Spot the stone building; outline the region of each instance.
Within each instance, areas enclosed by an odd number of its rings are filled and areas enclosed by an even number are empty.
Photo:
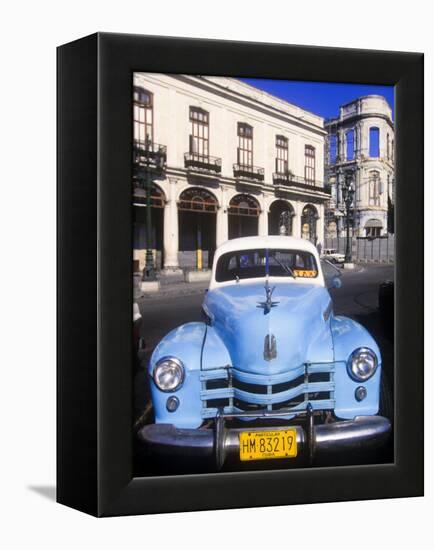
[[[211,264],[214,250],[223,242],[232,238],[251,235],[282,234],[292,235],[324,243],[324,205],[331,197],[324,185],[324,154],[326,133],[323,118],[233,78],[134,73],[134,170],[133,175],[134,215],[134,257],[136,270],[144,268],[147,245],[147,210],[151,211],[150,238],[155,267],[172,273],[184,268],[207,267]]]
[[[343,214],[342,186],[346,179],[353,182],[355,190],[354,203],[354,235],[362,237],[375,237],[386,235],[388,231],[388,207],[394,200],[394,127],[391,108],[383,96],[368,94],[340,107],[339,116],[324,122],[327,131],[326,166],[326,181],[331,185],[331,199],[326,209],[325,232],[326,237],[342,236],[345,231],[345,222]]]

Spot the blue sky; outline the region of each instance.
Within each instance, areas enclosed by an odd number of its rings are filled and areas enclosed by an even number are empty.
[[[349,102],[363,95],[376,94],[383,95],[388,102],[392,110],[394,118],[394,90],[393,86],[385,86],[338,83],[291,81],[248,78],[242,78],[241,80],[274,95],[297,105],[323,117],[328,118],[337,116],[339,113],[339,106]]]

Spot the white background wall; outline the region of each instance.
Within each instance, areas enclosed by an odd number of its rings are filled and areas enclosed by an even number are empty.
[[[426,404],[427,464],[426,498],[332,504],[96,520],[56,504],[31,487],[53,487],[55,478],[55,46],[98,30],[334,46],[419,51],[426,51],[426,152],[433,152],[433,71],[432,17],[428,15],[429,3],[419,0],[390,3],[365,0],[362,6],[337,1],[300,3],[283,0],[267,3],[251,0],[248,5],[230,0],[211,4],[186,0],[182,2],[98,1],[50,2],[42,0],[4,3],[0,24],[2,81],[0,89],[1,190],[0,211],[2,264],[0,305],[2,317],[0,406],[1,432],[1,513],[0,546],[9,549],[142,548],[157,548],[160,535],[168,535],[174,548],[203,548],[203,539],[207,537],[207,548],[241,548],[247,532],[254,528],[255,547],[274,549],[282,542],[281,534],[271,534],[270,525],[281,525],[291,533],[293,547],[305,548],[306,542],[320,544],[320,533],[327,533],[326,547],[341,549],[407,548],[419,541],[426,546],[433,540],[433,447],[433,394]],[[434,228],[432,215],[427,217],[426,246],[431,252],[426,258],[427,280],[433,279],[432,237]],[[432,286],[427,291],[427,322],[433,316]],[[433,182],[432,157],[427,157],[426,181]],[[428,367],[425,388],[433,391],[432,365]],[[426,204],[434,205],[434,195],[430,183],[426,190]],[[426,330],[432,334],[434,326],[430,321]],[[23,128],[27,129],[27,140],[23,143]]]

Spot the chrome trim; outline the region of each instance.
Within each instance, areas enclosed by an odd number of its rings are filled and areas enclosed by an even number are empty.
[[[351,421],[345,421],[315,426],[315,439],[318,452],[331,452],[338,447],[340,451],[345,451],[357,448],[370,449],[374,448],[385,442],[391,431],[391,423],[389,419],[381,416],[360,416]]]
[[[309,446],[308,436],[301,426],[284,425],[273,427],[263,427],[227,429],[221,414],[214,430],[210,428],[202,429],[179,429],[171,424],[149,424],[139,430],[138,437],[144,443],[154,452],[174,456],[186,456],[187,451],[190,457],[197,456],[203,458],[217,458],[217,468],[221,467],[228,456],[239,456],[239,433],[243,431],[273,431],[290,427],[295,427],[297,436],[297,442],[300,448],[299,456],[303,456],[303,451],[313,448],[316,455],[351,451],[355,449],[373,449],[385,443],[391,431],[391,424],[388,418],[380,416],[361,416],[349,421],[340,421],[312,426],[311,442]]]
[[[266,295],[266,300],[262,302],[257,302],[257,306],[258,308],[262,308],[264,311],[264,315],[270,313],[270,312],[272,308],[277,306],[280,302],[278,301],[273,301],[272,299],[272,295],[275,289],[275,287],[270,287],[268,281],[269,280],[267,280],[264,287]]]
[[[277,352],[276,339],[274,335],[275,334],[267,334],[264,339],[264,349],[263,356],[266,361],[269,361],[276,358],[277,356]]]
[[[315,438],[315,434],[314,417],[312,405],[309,402],[306,409],[307,415],[307,444],[309,456],[309,463],[312,464],[313,462],[316,444]]]

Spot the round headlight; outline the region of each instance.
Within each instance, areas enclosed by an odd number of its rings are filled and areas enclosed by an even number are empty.
[[[171,357],[164,357],[157,362],[153,372],[153,379],[156,385],[161,391],[168,392],[174,391],[180,387],[184,380],[185,370],[182,362],[178,359]]]
[[[350,376],[357,381],[365,381],[372,377],[376,370],[378,362],[376,355],[373,351],[368,348],[358,348],[349,357],[347,365]]]

